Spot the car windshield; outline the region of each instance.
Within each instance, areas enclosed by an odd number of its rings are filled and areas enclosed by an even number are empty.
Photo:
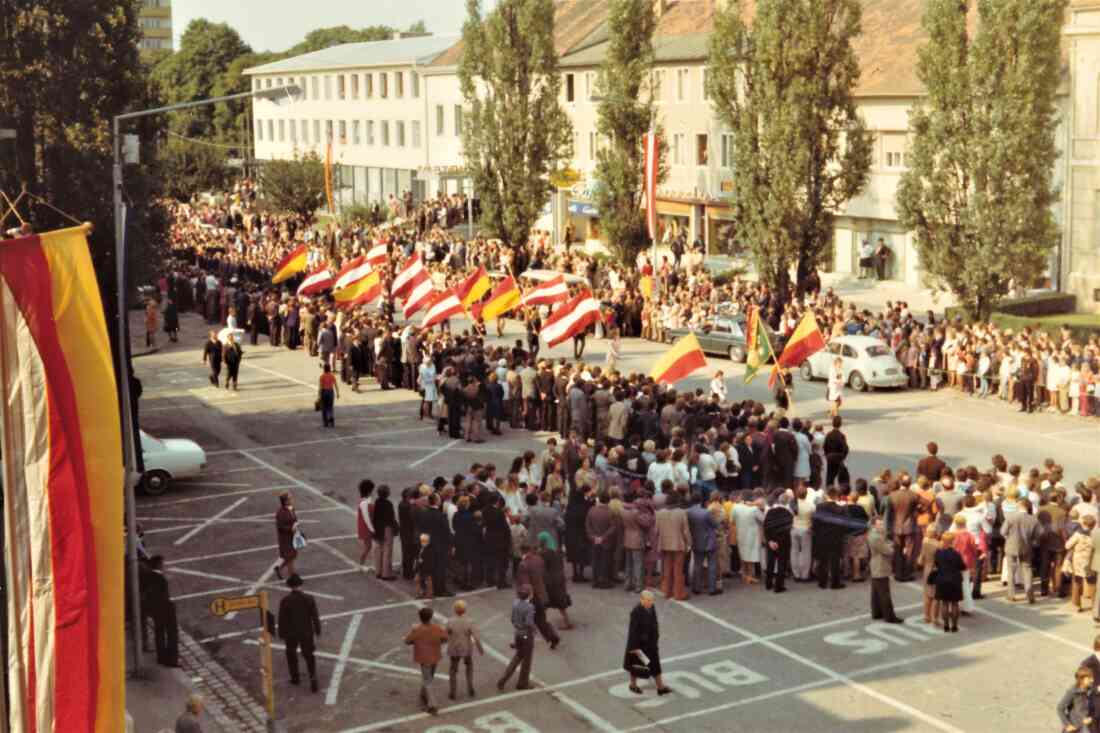
[[[892,353],[885,345],[873,345],[866,348],[867,354],[872,358],[876,357],[887,356]]]

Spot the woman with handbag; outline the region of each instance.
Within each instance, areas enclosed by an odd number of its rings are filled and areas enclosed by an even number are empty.
[[[549,531],[543,530],[537,536],[540,549],[540,554],[545,566],[545,573],[544,577],[548,598],[547,609],[555,609],[559,611],[562,617],[562,624],[558,628],[568,630],[573,628],[567,609],[572,605],[571,597],[568,592],[563,558],[557,546],[557,542]]]
[[[629,690],[636,694],[643,694],[637,683],[638,678],[654,677],[659,695],[669,694],[673,691],[664,685],[659,655],[659,626],[654,603],[655,596],[650,590],[640,592],[638,605],[631,611],[626,648],[623,665],[630,677]]]
[[[276,564],[274,569],[275,573],[280,580],[284,579],[283,569],[288,577],[296,573],[294,562],[298,554],[298,549],[295,545],[302,536],[297,528],[298,521],[294,508],[291,495],[287,491],[279,494],[280,506],[275,515],[278,549],[280,562]]]

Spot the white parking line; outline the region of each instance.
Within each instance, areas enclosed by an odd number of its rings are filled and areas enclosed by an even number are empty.
[[[242,450],[241,454],[258,464],[293,483],[298,487],[311,493],[326,501],[330,502],[334,505],[339,507],[348,513],[355,514],[356,510],[327,495],[322,491],[301,480],[294,477],[288,473],[266,461],[257,457],[247,450]]]
[[[265,545],[249,548],[186,558],[179,558],[165,561],[165,565],[172,565],[192,562],[196,562],[259,552],[267,552],[278,549],[278,545]],[[358,538],[358,534],[346,534],[315,539],[314,541],[318,541],[322,540],[329,541]]]
[[[207,451],[207,457],[233,454],[245,454],[253,451],[257,452],[331,443],[339,443],[354,439],[377,438],[395,434],[433,430],[433,426],[426,426],[407,430],[363,433],[340,436],[289,443],[259,446],[248,448],[223,449],[214,451]]]
[[[363,618],[363,613],[352,616],[347,629],[336,660],[336,664],[330,677],[326,695],[325,704],[331,706],[335,705],[338,699],[339,689],[350,653]]]
[[[405,676],[414,676],[419,678],[421,674],[419,670],[355,657],[349,655],[346,659],[347,663],[394,673]],[[315,657],[322,659],[335,660],[340,659],[339,655],[318,650],[314,652]],[[242,643],[253,646],[258,646],[259,642],[254,639],[246,639]],[[273,643],[272,648],[276,650],[285,650],[285,645]],[[436,679],[448,680],[450,676],[437,672]]]
[[[248,497],[243,497],[238,500],[212,517],[206,519],[201,524],[177,539],[174,543],[175,547],[181,545],[193,537],[204,529],[216,523],[223,517],[231,512],[248,500]]]
[[[424,456],[408,465],[409,468],[415,468],[458,444],[460,439],[453,439],[452,441],[444,445],[433,450]]]
[[[286,484],[259,488],[228,492],[211,493],[200,496],[191,497],[166,501],[141,501],[142,508],[150,507],[155,508],[171,505],[190,503],[233,496],[268,492],[272,492],[295,487],[295,484]],[[141,516],[138,521],[142,521]]]
[[[251,369],[255,369],[294,383],[304,386],[311,389],[316,389],[319,385],[316,383],[309,383],[289,376],[277,371],[251,363],[246,360],[244,363]]]
[[[739,634],[764,646],[773,651],[829,677],[834,681],[849,687],[920,720],[933,727],[949,733],[963,733],[962,729],[956,727],[890,696],[875,690],[864,684],[856,682],[850,677],[783,647],[773,641],[768,640],[697,607],[687,601],[677,601],[679,605],[722,627]]]

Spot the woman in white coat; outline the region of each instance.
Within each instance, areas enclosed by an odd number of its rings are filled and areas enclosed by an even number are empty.
[[[844,376],[843,363],[839,356],[837,357],[830,368],[827,385],[827,400],[830,406],[830,415],[833,417],[839,417],[844,384]]]
[[[418,370],[419,389],[421,393],[421,401],[419,413],[419,419],[423,419],[426,413],[429,419],[433,418],[433,406],[438,397],[436,379],[436,370],[434,364],[429,356],[425,356]]]
[[[747,584],[754,584],[758,582],[755,576],[755,565],[760,562],[761,531],[764,515],[762,510],[753,498],[746,494],[733,508],[732,516],[736,526],[737,538],[737,545],[741,560],[741,570],[742,580]]]

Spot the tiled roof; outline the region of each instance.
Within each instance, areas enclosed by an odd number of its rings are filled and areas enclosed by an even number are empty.
[[[419,64],[426,65],[455,43],[457,36],[424,36],[392,40],[342,44],[244,70],[245,75],[312,71],[326,69]]]

